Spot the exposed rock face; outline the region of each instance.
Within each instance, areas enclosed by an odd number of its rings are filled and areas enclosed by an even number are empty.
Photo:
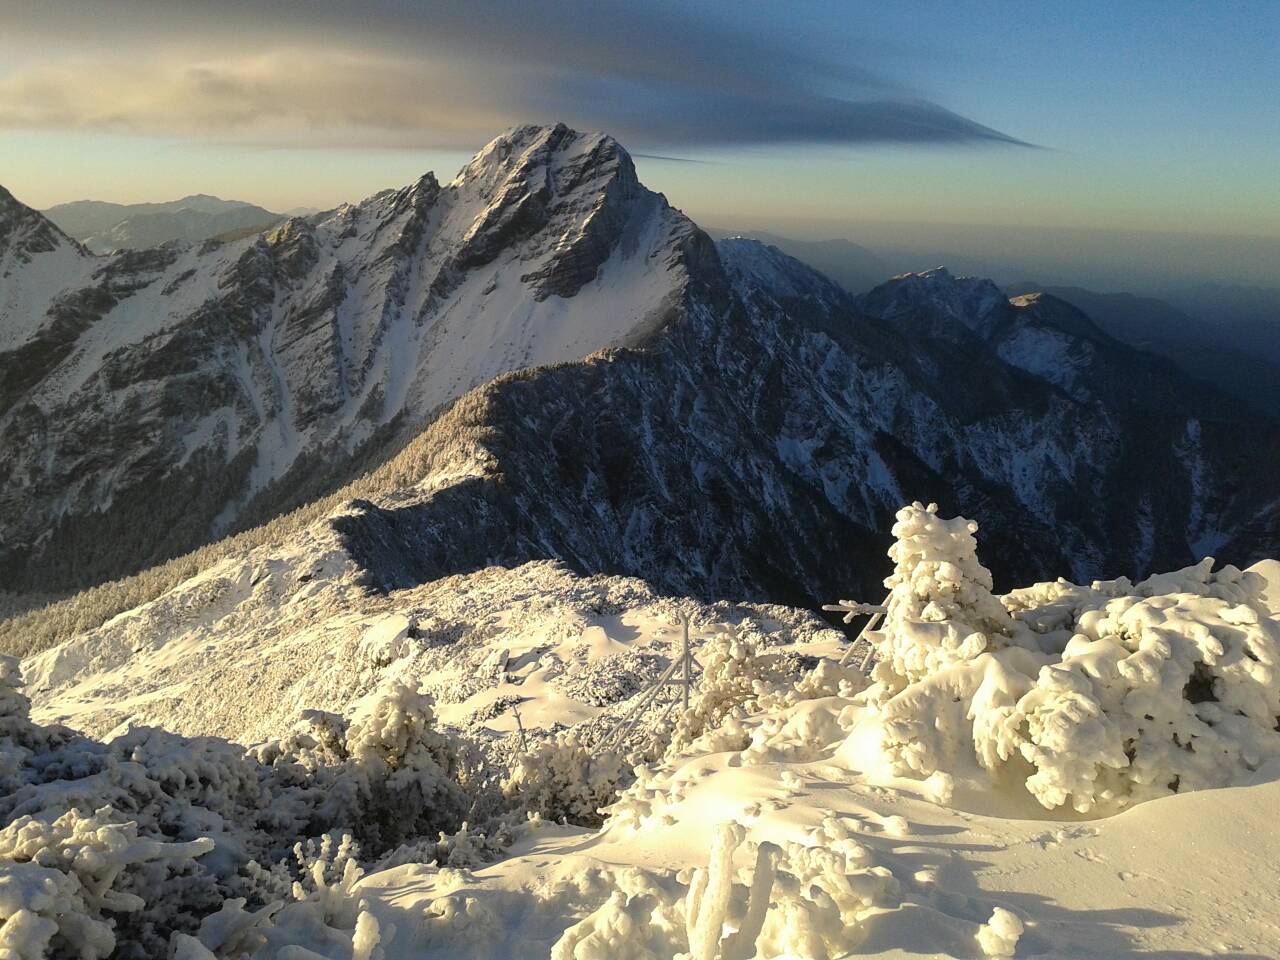
[[[629,157],[612,139],[556,127],[521,127],[492,142],[447,186],[428,174],[413,185],[231,243],[179,244],[97,260],[12,201],[6,223],[20,223],[27,263],[11,267],[5,303],[37,306],[0,317],[0,572],[16,590],[81,586],[153,562],[327,492],[417,434],[392,477],[330,521],[370,585],[396,587],[491,564],[558,557],[583,571],[637,575],[675,593],[809,603],[878,590],[891,515],[905,500],[929,499],[980,521],[989,564],[1004,584],[1067,571],[1077,580],[1177,567],[1209,553],[1242,564],[1280,548],[1277,432],[1156,358],[1116,343],[1070,305],[1045,295],[1007,299],[990,282],[937,271],[896,278],[858,299],[774,248],[745,240],[712,241],[637,180]],[[73,277],[49,293],[47,274]]]
[[[518,128],[492,142],[446,187],[429,174],[411,186],[229,243],[175,244],[101,259],[92,257],[39,214],[4,195],[0,210],[0,261],[7,275],[0,323],[0,578],[14,589],[79,587],[136,569],[332,489],[455,396],[510,369],[574,358],[651,333],[677,313],[689,278],[684,259],[701,235],[689,221],[639,184],[628,154],[606,136],[578,134],[561,126]]]
[[[773,249],[742,239],[719,243],[719,261],[704,268],[702,290],[728,297],[728,306],[698,305],[646,349],[611,351],[578,363],[509,375],[467,397],[427,431],[414,455],[430,467],[420,488],[361,503],[333,522],[373,584],[390,589],[489,564],[557,556],[584,570],[638,575],[674,593],[767,597],[807,605],[854,591],[877,596],[893,510],[917,496],[982,519],[984,549],[1001,581],[1047,576],[1064,569],[1083,580],[1177,566],[1223,547],[1222,558],[1244,563],[1276,549],[1275,525],[1248,542],[1227,543],[1223,532],[1243,529],[1276,488],[1261,464],[1278,462],[1276,431],[1244,421],[1207,418],[1231,404],[1213,393],[1204,396],[1170,366],[1110,341],[1065,303],[991,297],[989,284],[936,275],[893,281],[899,289],[878,291],[886,317],[869,317],[836,285]],[[1127,371],[1147,380],[1138,390],[1113,380]]]

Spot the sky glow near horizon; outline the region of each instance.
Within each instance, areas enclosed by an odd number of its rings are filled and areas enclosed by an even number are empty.
[[[0,183],[35,207],[84,198],[139,202],[202,192],[255,202],[274,210],[330,206],[410,182],[428,169],[447,181],[483,143],[512,123],[559,121],[615,134],[636,156],[642,179],[706,226],[773,230],[801,237],[906,235],[904,224],[933,224],[940,240],[971,224],[1010,238],[1028,226],[1054,233],[1045,255],[1086,242],[1091,231],[1156,236],[1168,272],[1178,273],[1176,237],[1187,237],[1187,257],[1218,256],[1235,280],[1265,281],[1280,239],[1280,3],[903,3],[677,4],[563,3],[538,7],[507,0],[428,4],[383,0],[356,8],[333,0],[273,3],[128,0],[117,3],[0,1]]]

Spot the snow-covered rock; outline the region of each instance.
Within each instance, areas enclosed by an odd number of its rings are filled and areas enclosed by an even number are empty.
[[[231,242],[177,243],[95,259],[40,215],[3,194],[0,269],[6,276],[0,306],[0,564],[10,589],[67,589],[118,576],[304,502],[349,479],[461,393],[514,369],[581,358],[604,347],[644,340],[679,312],[691,254],[710,243],[687,219],[638,183],[630,157],[614,140],[557,127],[519,127],[494,140],[447,185],[428,173],[413,185]]]

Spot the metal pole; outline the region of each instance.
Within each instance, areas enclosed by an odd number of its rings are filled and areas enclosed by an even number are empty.
[[[840,661],[841,666],[846,666],[851,659],[859,641],[864,641],[867,633],[874,629],[884,615],[878,612],[872,614],[861,630]],[[862,669],[864,673],[874,651],[874,647],[870,645],[870,641],[866,641],[871,648],[863,659]]]
[[[518,732],[523,752],[527,754],[528,750],[527,740],[518,709],[518,702],[512,704],[512,710],[516,720]]]
[[[883,618],[887,610],[888,596],[883,604],[879,605],[853,603],[848,600],[836,605],[824,605],[823,609],[836,612],[845,612],[844,623],[850,623],[854,617],[860,613],[870,614],[869,618],[838,662],[840,666],[847,666],[852,658],[858,643],[866,638],[866,634],[874,629]],[[860,670],[865,673],[874,652],[874,647],[864,656]]]
[[[689,709],[690,689],[690,663],[691,659],[690,648],[689,622],[687,617],[682,617],[683,643],[682,661],[683,665],[683,708],[686,713]]]
[[[613,742],[620,731],[629,730],[634,721],[647,706],[648,702],[653,699],[661,688],[669,683],[673,677],[676,669],[679,665],[679,661],[673,658],[668,666],[654,683],[637,697],[636,701],[626,712],[600,743],[598,747],[602,749]],[[625,731],[618,739],[618,743],[625,737]]]

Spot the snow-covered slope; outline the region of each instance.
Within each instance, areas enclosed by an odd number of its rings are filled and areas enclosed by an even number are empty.
[[[727,309],[697,309],[642,351],[624,350],[496,381],[461,402],[416,441],[424,482],[390,496],[360,494],[370,502],[335,523],[374,585],[399,587],[490,563],[561,557],[581,571],[632,574],[680,594],[757,597],[809,605],[850,583],[870,592],[878,580],[874,565],[896,503],[913,490],[980,515],[994,547],[992,564],[1004,584],[1067,569],[1080,579],[1189,563],[1227,545],[1275,495],[1267,466],[1280,450],[1274,426],[1219,417],[1221,397],[1199,398],[1184,377],[1156,360],[1149,369],[1122,344],[1083,336],[1044,304],[987,300],[995,348],[962,325],[963,339],[903,332],[896,322],[860,314],[841,290],[788,257],[750,241],[728,240],[718,246],[730,291]],[[1222,556],[1247,563],[1274,550],[1276,530],[1262,524],[1230,545]],[[1013,348],[1037,337],[1045,349],[1021,355]],[[945,312],[921,322],[948,323]]]
[[[30,724],[11,661],[0,665],[0,883],[6,892],[0,934],[34,958],[78,953],[270,960],[677,958],[995,957],[1112,958],[1158,954],[1269,957],[1280,933],[1280,914],[1265,895],[1280,848],[1267,819],[1279,797],[1280,624],[1265,604],[1265,576],[1207,564],[1134,582],[1041,583],[998,597],[976,555],[975,526],[916,504],[899,511],[885,623],[871,634],[876,664],[870,677],[839,663],[846,642],[805,611],[659,597],[642,581],[575,575],[553,563],[489,569],[379,596],[358,589],[340,542],[322,524],[288,546],[229,559],[151,604],[21,665],[36,705]],[[679,616],[689,617],[697,677],[686,713],[677,687],[648,687],[680,653]],[[128,725],[165,718],[181,732],[269,740],[255,748]],[[47,724],[60,719],[114,739],[100,743]],[[614,748],[609,732],[636,709],[639,721]]]
[[[556,127],[519,127],[491,143],[450,183],[442,186],[429,174],[410,186],[227,244],[173,245],[87,261],[72,243],[55,244],[5,282],[0,407],[0,566],[12,587],[63,589],[113,576],[207,541],[245,516],[264,518],[336,485],[359,467],[358,451],[379,449],[404,424],[419,424],[446,402],[508,370],[582,357],[605,346],[642,340],[681,311],[687,259],[705,239],[688,220],[638,183],[630,158],[613,140]],[[40,215],[9,202],[19,220],[61,237]]]
[[[96,265],[94,258],[76,242],[39,214],[19,202],[0,186],[0,347],[1,355],[41,339],[51,344],[75,335],[76,331],[58,316],[43,316],[50,303],[63,289],[84,283]],[[0,398],[7,396],[13,378],[23,372],[16,363],[14,371],[6,369],[5,386]],[[36,336],[43,325],[46,331],[43,338]]]

